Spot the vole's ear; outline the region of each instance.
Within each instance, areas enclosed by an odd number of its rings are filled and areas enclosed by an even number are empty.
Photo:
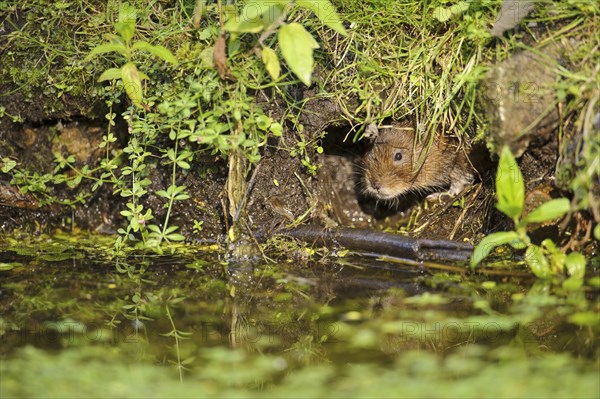
[[[379,136],[379,131],[378,126],[372,123],[368,125],[367,125],[364,132],[364,138],[365,138],[372,142]]]

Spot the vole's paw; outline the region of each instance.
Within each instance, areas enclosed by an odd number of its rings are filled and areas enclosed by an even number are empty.
[[[430,194],[426,197],[426,200],[430,202],[436,202],[441,203],[454,198],[456,195],[448,191],[443,191],[445,192],[437,192]]]

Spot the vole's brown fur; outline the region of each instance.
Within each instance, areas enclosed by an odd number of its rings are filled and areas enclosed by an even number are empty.
[[[437,190],[448,189],[445,193],[454,196],[463,191],[466,186],[474,181],[474,171],[465,152],[464,148],[459,148],[458,141],[442,136],[436,137],[428,152],[426,147],[428,143],[420,142],[415,143],[416,132],[412,123],[408,121],[395,123],[392,127],[383,128],[378,130],[374,125],[369,125],[368,131],[373,134],[371,147],[363,158],[365,185],[365,192],[382,200],[390,200],[410,191],[430,192]],[[425,158],[419,169],[418,160],[424,154]],[[429,198],[438,198],[441,193],[434,193]]]

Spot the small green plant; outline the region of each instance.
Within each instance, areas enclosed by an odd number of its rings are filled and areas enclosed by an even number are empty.
[[[7,157],[3,157],[5,158],[0,159],[0,171],[4,173],[8,173],[17,165],[16,161]]]
[[[58,198],[55,194],[54,188],[62,184],[66,184],[71,189],[78,187],[83,179],[93,179],[92,173],[96,171],[91,169],[86,165],[80,168],[75,167],[76,155],[63,156],[60,152],[56,152],[54,161],[55,166],[52,172],[46,173],[31,172],[31,171],[17,167],[17,162],[8,158],[1,159],[0,168],[0,172],[8,174],[11,176],[10,184],[18,186],[21,194],[31,194],[36,200],[39,206],[54,204],[60,204],[69,206],[73,209],[76,204],[84,204],[89,193],[81,192],[77,192],[75,196],[71,198]]]
[[[305,85],[310,86],[314,63],[313,50],[319,48],[319,45],[312,35],[300,24],[296,22],[285,23],[285,21],[293,5],[313,12],[322,23],[342,35],[346,35],[345,29],[330,0],[282,0],[278,1],[266,0],[252,0],[247,2],[239,15],[233,10],[226,10],[227,21],[224,26],[225,30],[233,35],[229,41],[234,42],[239,34],[248,33],[261,33],[256,47],[268,73],[275,81],[280,77],[281,67],[278,55],[267,43],[267,39],[276,32],[279,48],[284,59],[291,70]]]
[[[303,166],[313,175],[316,175],[318,169],[318,165],[316,165],[311,161],[310,150],[311,148],[319,154],[323,153],[323,149],[320,144],[320,140],[324,137],[325,133],[323,132],[315,137],[313,140],[307,141],[304,133],[304,126],[298,123],[296,127],[298,134],[297,145],[290,150],[290,157],[299,157]]]
[[[154,45],[142,40],[132,42],[136,27],[137,12],[134,7],[125,2],[120,5],[118,20],[114,25],[117,35],[109,35],[109,43],[101,44],[92,49],[86,58],[86,62],[95,56],[106,53],[115,52],[125,57],[127,61],[121,68],[110,68],[104,71],[98,79],[99,82],[109,80],[122,80],[124,88],[128,96],[134,105],[141,107],[143,98],[142,89],[142,80],[149,79],[148,75],[138,70],[137,66],[133,61],[133,56],[136,51],[145,51],[149,52],[155,56],[175,65],[178,63],[174,55],[165,47],[158,45]]]
[[[194,220],[193,221],[193,229],[194,233],[198,234],[202,232],[203,228],[204,221]]]
[[[585,257],[576,251],[567,255],[561,252],[550,238],[542,241],[541,246],[532,243],[526,229],[527,225],[531,223],[538,223],[556,219],[568,213],[570,209],[570,201],[565,198],[552,199],[522,217],[525,194],[525,188],[522,174],[510,150],[506,146],[502,151],[496,177],[496,187],[498,199],[496,208],[513,220],[515,227],[515,231],[495,232],[482,239],[475,249],[471,259],[471,267],[474,268],[498,246],[508,244],[516,249],[526,249],[525,261],[535,275],[540,278],[547,279],[564,274],[565,269],[570,277],[562,284],[570,289],[581,286],[585,272]]]

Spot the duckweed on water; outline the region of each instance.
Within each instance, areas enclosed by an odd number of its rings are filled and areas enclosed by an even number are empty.
[[[9,397],[309,397],[597,397],[600,391],[597,337],[599,325],[591,322],[600,309],[590,285],[577,292],[565,291],[538,280],[532,287],[506,278],[494,280],[450,274],[436,274],[371,259],[348,257],[342,262],[325,257],[299,265],[288,262],[277,264],[225,264],[216,256],[208,253],[165,256],[132,256],[112,259],[95,254],[91,245],[85,252],[70,246],[71,260],[38,260],[18,253],[14,246],[4,244],[2,253],[9,263],[16,259],[24,266],[1,272],[3,281],[0,305],[1,372],[0,396]],[[66,246],[60,240],[49,248]]]
[[[234,397],[263,398],[288,396],[321,398],[326,397],[410,397],[419,398],[442,397],[486,398],[529,397],[562,398],[566,397],[589,398],[596,397],[599,389],[597,368],[588,361],[574,359],[564,354],[547,354],[537,358],[529,358],[518,348],[505,347],[501,350],[491,352],[482,347],[470,346],[442,360],[433,354],[420,351],[410,351],[403,354],[390,366],[367,363],[356,363],[338,366],[328,363],[293,371],[287,369],[286,362],[282,357],[271,355],[257,357],[235,351],[212,349],[205,351],[208,362],[187,374],[183,384],[165,367],[141,363],[119,354],[117,350],[108,351],[104,348],[94,347],[67,350],[55,355],[30,347],[20,350],[16,358],[9,362],[3,360],[0,367],[2,378],[1,397],[149,397]],[[63,370],[78,370],[66,374]]]

